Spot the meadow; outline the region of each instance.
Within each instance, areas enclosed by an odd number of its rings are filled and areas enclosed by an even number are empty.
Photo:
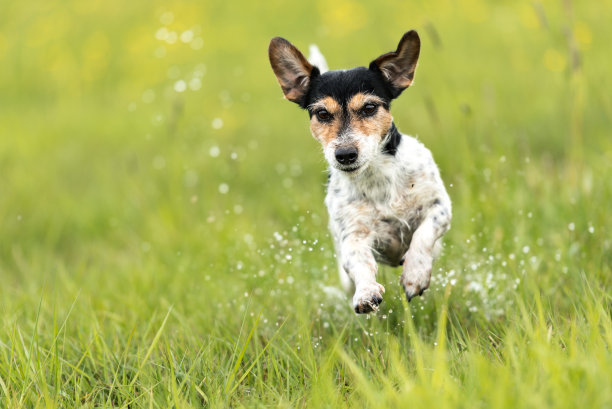
[[[49,2],[0,2],[0,407],[319,408],[612,408],[612,121],[612,81],[609,72],[612,7],[608,2],[548,1],[355,1],[269,2],[52,0]],[[357,317],[340,287],[324,203],[326,166],[318,145],[309,134],[307,114],[284,99],[267,60],[268,41],[279,34],[303,49],[316,42],[333,70],[367,64],[382,53],[393,50],[402,34],[413,27],[421,33],[422,49],[414,84],[390,108],[400,131],[416,136],[432,150],[453,202],[453,222],[435,266],[431,289],[407,304],[399,283],[400,270],[382,266],[379,280],[387,290],[379,312]]]

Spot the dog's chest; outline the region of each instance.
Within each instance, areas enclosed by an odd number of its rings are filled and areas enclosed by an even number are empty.
[[[332,233],[337,241],[341,241],[348,237],[363,237],[367,236],[370,240],[378,260],[387,264],[397,265],[408,248],[414,231],[422,221],[423,205],[418,202],[422,200],[416,187],[415,176],[410,172],[402,172],[396,173],[376,174],[376,177],[364,178],[349,180],[342,178],[331,178],[326,201],[330,216],[330,225]],[[419,185],[423,184],[422,180]]]
[[[326,203],[331,217],[345,222],[355,220],[354,224],[363,224],[375,230],[395,229],[395,224],[406,225],[415,228],[415,224],[422,209],[422,202],[435,183],[427,172],[422,171],[422,165],[418,164],[409,165],[395,161],[391,157],[385,161],[381,160],[373,170],[369,169],[357,177],[351,178],[341,174],[332,174],[329,182]]]

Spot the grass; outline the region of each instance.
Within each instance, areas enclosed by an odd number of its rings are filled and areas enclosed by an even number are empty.
[[[612,408],[612,223],[608,215],[612,196],[611,84],[608,69],[611,7],[593,2],[460,2],[363,3],[346,1],[295,4],[239,2],[68,2],[5,2],[0,5],[0,402],[3,407],[263,407]],[[391,108],[400,131],[417,135],[433,152],[454,203],[454,217],[442,257],[437,261],[431,289],[408,305],[402,297],[398,270],[382,268],[380,274],[388,293],[377,315],[355,316],[339,287],[324,205],[325,163],[309,133],[305,114],[283,100],[265,55],[269,39],[280,34],[304,50],[310,42],[317,42],[333,68],[363,65],[395,46],[404,30],[419,29],[424,44],[415,84]]]

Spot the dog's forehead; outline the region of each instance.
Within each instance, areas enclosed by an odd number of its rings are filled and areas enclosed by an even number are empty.
[[[364,67],[352,68],[354,69],[329,71],[316,78],[312,83],[309,98],[309,105],[326,97],[331,97],[344,107],[353,96],[360,93],[369,94],[373,94],[386,101],[390,101],[390,94],[380,74],[374,72]]]

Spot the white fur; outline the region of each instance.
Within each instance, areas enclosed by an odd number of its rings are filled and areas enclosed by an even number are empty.
[[[396,266],[403,262],[403,271],[401,281],[408,299],[421,294],[429,285],[432,265],[441,236],[450,228],[451,202],[429,150],[413,137],[403,135],[395,155],[381,152],[384,139],[372,151],[368,149],[367,159],[357,172],[345,172],[335,167],[335,159],[326,153],[326,158],[330,163],[330,178],[326,200],[330,218],[329,226],[334,239],[342,282],[349,288],[351,280],[355,289],[353,304],[355,311],[361,313],[376,310],[385,289],[376,281],[377,261]],[[360,138],[361,143],[374,138]],[[360,158],[364,151],[360,147]]]
[[[329,70],[327,62],[325,58],[319,49],[314,43],[309,46],[309,54],[308,61],[319,69],[321,75]]]

